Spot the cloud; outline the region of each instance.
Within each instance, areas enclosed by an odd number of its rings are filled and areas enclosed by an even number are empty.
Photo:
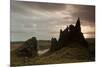
[[[76,5],[76,6],[73,7],[76,8],[77,8],[77,12],[73,13],[73,16],[78,16],[82,19],[80,20],[85,20],[86,21],[95,23],[95,7],[93,6],[85,6],[79,5],[81,6]],[[84,23],[85,23],[85,22],[84,21]]]
[[[13,41],[20,40],[25,40],[29,38],[30,37],[34,36],[38,38],[39,39],[51,39],[52,36],[57,37],[59,34],[59,30],[60,28],[64,29],[67,25],[74,24],[75,24],[78,17],[82,18],[81,19],[81,23],[83,27],[84,26],[95,27],[95,7],[93,6],[86,6],[78,5],[64,4],[48,3],[32,2],[27,2],[11,0],[11,33],[12,37],[11,35],[11,40],[15,40]]]

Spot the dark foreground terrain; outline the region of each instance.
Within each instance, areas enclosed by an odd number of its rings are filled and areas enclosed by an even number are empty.
[[[61,49],[54,52],[49,52],[49,48],[51,44],[50,41],[44,41],[42,40],[38,41],[38,50],[39,56],[38,56],[34,58],[21,58],[17,57],[15,53],[17,48],[21,46],[23,42],[14,42],[12,43],[11,41],[11,66],[18,66],[29,65],[33,65],[48,64],[54,64],[63,63],[67,63],[82,62],[88,62],[95,61],[95,39],[85,39],[88,41],[89,49],[85,49],[81,47],[64,47]]]

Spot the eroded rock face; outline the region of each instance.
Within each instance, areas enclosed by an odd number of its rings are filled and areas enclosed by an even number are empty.
[[[16,53],[17,53],[17,56],[22,57],[34,57],[38,55],[37,50],[37,41],[35,37],[33,37],[24,42],[24,44],[19,48],[18,49]]]
[[[59,49],[65,46],[70,46],[70,44],[73,44],[73,47],[74,46],[78,47],[76,46],[84,47],[88,47],[88,44],[84,37],[82,32],[81,31],[80,20],[78,17],[78,19],[75,26],[71,24],[72,25],[67,26],[66,29],[62,30],[64,31],[60,30],[60,33],[58,41],[56,45],[58,46],[56,46],[57,48],[54,47],[52,48]],[[53,40],[52,38],[51,42],[52,45],[51,46],[55,44],[53,42],[52,44],[52,40]],[[75,44],[77,43],[81,45],[75,45],[74,44],[75,42]],[[71,45],[71,46],[72,46],[72,45]]]

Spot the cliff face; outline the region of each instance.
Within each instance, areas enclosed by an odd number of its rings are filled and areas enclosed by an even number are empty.
[[[51,47],[55,49],[56,50],[57,50],[65,46],[75,47],[76,46],[84,47],[88,47],[88,44],[84,37],[82,32],[81,31],[80,20],[78,17],[78,19],[75,26],[71,24],[72,25],[67,26],[66,29],[62,30],[64,31],[60,30],[60,33],[59,38],[57,42],[57,46],[56,47],[58,48],[54,48],[54,44],[51,43]],[[81,44],[79,45],[75,45],[73,44],[75,43]],[[69,45],[72,44],[74,45]],[[53,39],[52,38],[52,40],[53,40]]]
[[[35,37],[33,37],[24,42],[24,44],[18,49],[16,53],[18,55],[16,56],[22,57],[20,56],[25,57],[34,57],[38,55],[37,52],[37,41]]]

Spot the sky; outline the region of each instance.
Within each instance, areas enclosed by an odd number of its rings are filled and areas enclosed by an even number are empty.
[[[75,25],[76,22],[78,17],[80,17],[81,25],[81,30],[84,35],[85,38],[95,38],[95,6],[83,5],[66,4],[49,3],[34,2],[30,2],[16,1],[12,0],[11,3],[11,14],[10,12],[11,16],[10,15],[11,19],[10,26],[11,30],[10,28],[11,37],[11,41],[24,41],[32,37],[36,37],[39,40],[49,40],[53,37],[57,38],[58,40],[59,36],[60,29],[64,30],[67,26],[71,24]]]

